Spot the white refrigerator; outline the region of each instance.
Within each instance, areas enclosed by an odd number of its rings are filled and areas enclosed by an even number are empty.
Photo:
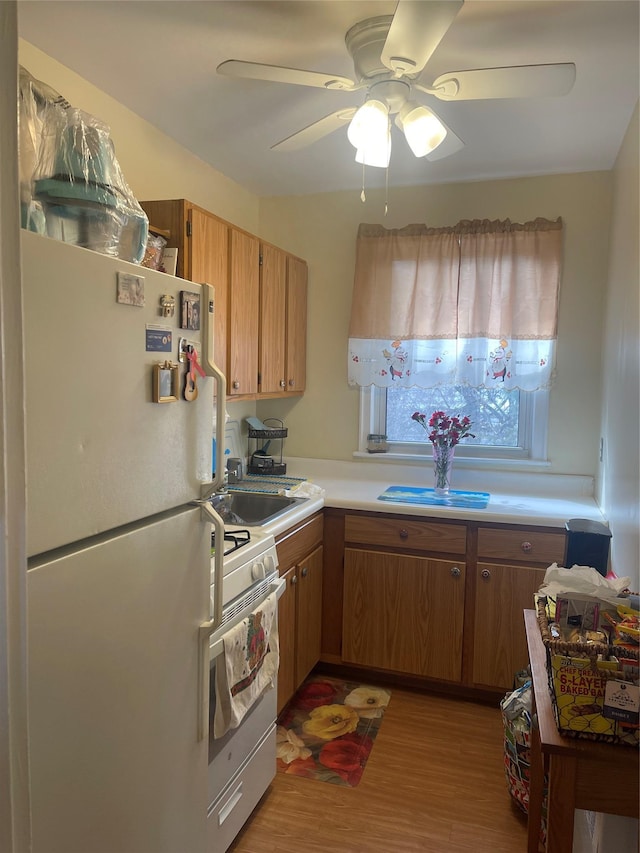
[[[206,361],[213,306],[212,289],[23,231],[21,235],[24,302],[27,440],[27,590],[30,762],[34,853],[198,853],[206,850],[207,744],[201,725],[207,702],[208,643],[201,628],[210,619],[211,521],[205,508],[195,503],[211,479],[215,384],[179,360],[179,347]],[[216,409],[223,413],[224,385]]]

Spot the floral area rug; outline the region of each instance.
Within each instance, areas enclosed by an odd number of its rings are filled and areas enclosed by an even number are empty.
[[[353,788],[359,783],[391,695],[385,689],[319,676],[311,676],[303,684],[279,717],[277,731],[277,771]]]

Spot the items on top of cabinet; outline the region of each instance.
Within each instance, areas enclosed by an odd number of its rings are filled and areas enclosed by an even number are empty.
[[[27,70],[21,67],[19,94],[20,122],[22,226],[56,239],[136,263],[142,262],[147,242],[148,218],[127,184],[118,162],[109,127],[97,117],[73,107],[53,89],[32,77]]]
[[[251,417],[246,419],[249,426],[249,448],[250,462],[247,470],[249,474],[268,475],[286,475],[286,464],[282,462],[283,444],[283,439],[287,437],[288,431],[282,420],[275,418],[270,418],[262,422],[257,418]],[[279,442],[279,461],[275,460],[273,452],[269,455],[268,451],[273,441]],[[255,440],[255,451],[251,453],[251,440]],[[260,448],[258,444],[262,439],[264,442]],[[269,424],[277,424],[280,426],[273,426]]]

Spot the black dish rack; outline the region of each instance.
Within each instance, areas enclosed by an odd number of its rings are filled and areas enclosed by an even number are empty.
[[[264,421],[265,429],[257,429],[250,426],[248,430],[249,444],[249,463],[247,467],[247,473],[255,475],[286,475],[286,463],[282,462],[283,450],[283,439],[287,437],[288,430],[278,418],[271,418]],[[272,441],[279,441],[279,462],[272,453],[267,453]],[[254,452],[251,452],[251,440],[256,442]],[[269,426],[269,422],[275,422],[280,425],[276,427]],[[263,443],[261,447],[257,446],[262,439]]]

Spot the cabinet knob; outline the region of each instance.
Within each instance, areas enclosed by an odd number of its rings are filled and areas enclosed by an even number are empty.
[[[286,382],[283,378],[282,380],[280,380],[279,384],[281,388],[285,388],[286,386]]]
[[[295,385],[295,381],[292,377],[292,379],[289,379],[289,386],[294,387]]]
[[[240,384],[238,380],[234,380],[232,383],[232,387],[236,390],[239,389],[240,385]]]
[[[404,529],[400,529],[399,534],[400,538],[403,539],[407,539],[409,535],[407,530],[403,528]]]
[[[532,544],[527,541],[525,541],[521,543],[521,550],[526,553],[530,552],[533,548]]]
[[[481,573],[481,575],[482,579],[486,581],[490,580],[491,576],[491,572],[487,569],[483,569]]]
[[[293,575],[291,579],[291,584],[297,584],[298,580],[298,576],[297,575]]]
[[[308,566],[307,568],[306,566],[302,568],[301,573],[302,577],[306,577],[308,573]]]
[[[451,573],[452,577],[457,578],[461,577],[461,571],[459,567],[455,566],[451,568]]]

